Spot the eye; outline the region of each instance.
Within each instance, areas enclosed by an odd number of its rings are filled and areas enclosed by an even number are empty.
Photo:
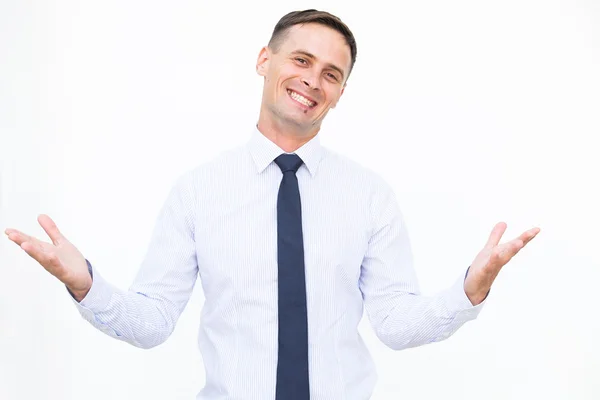
[[[308,64],[307,63],[307,62],[304,58],[298,57],[296,57],[295,60],[304,65]]]
[[[332,79],[337,82],[338,80],[337,76],[329,72],[329,73],[326,74],[327,77],[331,79]]]

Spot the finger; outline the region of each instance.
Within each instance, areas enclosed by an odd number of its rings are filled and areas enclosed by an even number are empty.
[[[20,246],[23,242],[29,241],[33,239],[34,238],[28,235],[27,235],[22,232],[12,229],[7,235],[10,240],[14,242],[18,245]]]
[[[515,239],[511,241],[503,244],[496,247],[495,252],[496,257],[498,262],[502,265],[504,265],[522,249],[524,245],[523,241],[520,239]]]
[[[46,268],[55,267],[56,265],[57,258],[52,256],[52,251],[49,244],[35,239],[36,240],[23,242],[20,247],[30,256],[43,266]]]
[[[499,242],[506,229],[507,225],[503,222],[498,222],[493,229],[485,246],[487,248],[492,248],[498,245]]]
[[[522,240],[523,241],[523,245],[525,245],[530,241],[540,232],[540,228],[536,227],[531,229],[530,229],[519,236],[518,239]]]
[[[64,238],[64,237],[61,233],[52,219],[48,215],[42,214],[38,216],[38,221],[44,230],[48,235],[52,241],[54,245],[58,245]]]

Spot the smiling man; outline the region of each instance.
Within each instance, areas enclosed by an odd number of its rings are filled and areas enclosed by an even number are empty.
[[[356,59],[356,44],[352,34],[345,24],[329,14],[316,11],[310,10],[304,12],[287,14],[276,26],[268,46],[261,50],[257,64],[257,73],[265,77],[261,109],[258,126],[261,133],[287,151],[293,151],[311,139],[319,132],[322,121],[330,109],[335,107],[344,91],[347,79]]]
[[[14,229],[6,229],[6,235],[65,285],[82,316],[107,335],[145,349],[159,345],[169,337],[188,301],[198,277],[205,294],[198,341],[206,372],[206,384],[196,397],[205,400],[308,400],[363,400],[370,397],[376,381],[375,367],[357,328],[364,308],[378,337],[390,348],[398,350],[447,339],[462,325],[477,316],[499,270],[540,231],[536,227],[505,243],[498,244],[507,226],[501,222],[494,227],[483,250],[472,260],[458,260],[451,262],[468,266],[447,289],[434,296],[421,296],[413,267],[408,234],[392,188],[373,172],[320,145],[318,134],[324,117],[340,100],[356,59],[356,44],[351,31],[336,17],[323,11],[309,10],[287,14],[277,24],[269,44],[260,51],[256,68],[265,81],[258,123],[252,130],[249,141],[183,174],[174,185],[161,209],[147,252],[135,280],[128,290],[121,290],[102,278],[101,268],[120,268],[116,259],[114,265],[99,267],[86,259],[45,214],[37,219],[53,242],[49,244]]]

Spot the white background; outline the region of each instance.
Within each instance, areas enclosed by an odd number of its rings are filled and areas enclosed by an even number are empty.
[[[158,211],[177,175],[246,140],[258,115],[262,82],[255,72],[255,60],[278,19],[289,11],[313,7],[336,13],[351,27],[358,41],[358,60],[340,105],[328,115],[320,135],[322,143],[379,172],[395,189],[410,230],[422,291],[431,294],[450,285],[479,252],[495,222],[507,221],[506,241],[534,225],[543,231],[500,274],[481,316],[444,342],[400,352],[391,351],[378,342],[366,322],[361,327],[381,374],[373,399],[600,399],[600,357],[597,290],[600,280],[600,198],[597,136],[600,132],[600,3],[594,0],[416,1],[370,1],[356,6],[343,1],[260,1],[231,3],[199,1],[0,1],[0,228],[13,227],[48,240],[35,218],[42,212],[51,215],[66,236],[117,286],[128,287],[146,250]],[[81,319],[63,286],[2,234],[0,245],[0,399],[193,399],[205,380],[195,338],[203,293],[196,291],[169,341],[151,350],[141,350],[103,335]]]

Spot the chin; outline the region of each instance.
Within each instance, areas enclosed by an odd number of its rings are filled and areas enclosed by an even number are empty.
[[[306,129],[312,127],[312,121],[307,120],[303,120],[297,117],[293,117],[289,117],[284,119],[285,123],[289,126],[292,126],[298,129]]]

